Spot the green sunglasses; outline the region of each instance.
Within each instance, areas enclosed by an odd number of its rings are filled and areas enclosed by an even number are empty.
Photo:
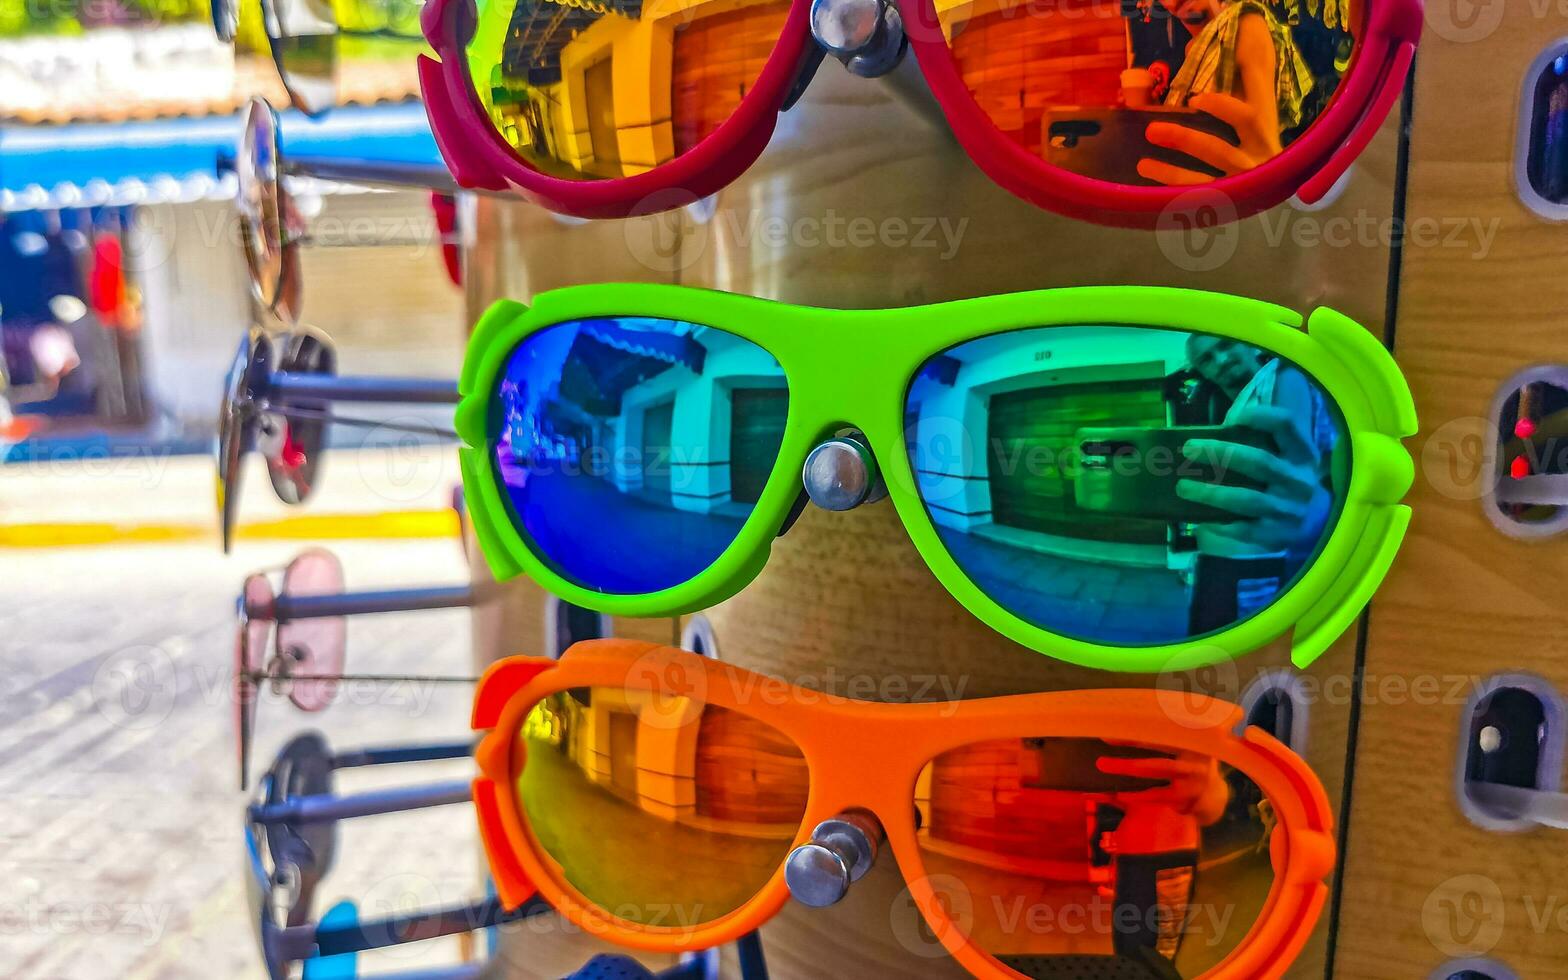
[[[1412,396],[1388,351],[1362,326],[1327,308],[1304,317],[1272,304],[1217,294],[1164,288],[1080,288],[1037,291],[886,311],[823,310],[671,285],[599,285],[545,292],[530,306],[500,300],[477,323],[466,354],[457,419],[465,491],[479,543],[498,579],[525,573],[567,601],[612,615],[669,616],[701,609],[733,596],[760,572],[774,540],[810,500],[836,510],[888,496],[932,573],[974,615],[1017,642],[1070,663],[1142,673],[1184,669],[1240,656],[1293,630],[1293,661],[1309,664],[1354,620],[1388,570],[1408,525],[1413,463],[1401,440],[1417,431]]]

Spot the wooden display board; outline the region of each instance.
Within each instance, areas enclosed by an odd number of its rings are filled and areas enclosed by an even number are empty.
[[[874,308],[1044,287],[1090,284],[1176,285],[1232,292],[1275,301],[1302,311],[1329,304],[1381,333],[1387,301],[1390,254],[1386,235],[1394,210],[1397,122],[1392,119],[1354,168],[1337,200],[1314,212],[1285,206],[1233,225],[1187,235],[1102,228],[1040,212],[991,184],[954,143],[912,63],[881,82],[852,78],[830,59],[755,168],[715,198],[672,213],[625,221],[571,222],[525,204],[479,201],[467,280],[472,319],[497,297],[522,299],[554,286],[589,282],[644,281],[706,286],[814,305]],[[1098,672],[1055,662],[1006,640],[974,619],[931,577],[886,503],[839,515],[809,508],[794,528],[775,543],[770,564],[744,593],[706,613],[725,659],[808,686],[831,687],[864,678],[892,699],[916,694],[902,678],[917,678],[931,698],[1115,686],[1182,685],[1235,700],[1264,671],[1289,666],[1284,643],[1235,664],[1172,678]],[[902,938],[892,909],[902,885],[893,862],[885,858],[842,904],[822,911],[791,905],[762,931],[773,977],[962,976],[956,965]],[[1348,698],[1312,702],[1306,754],[1337,808],[1345,785],[1351,715]],[[543,597],[532,584],[516,583],[502,619],[484,624],[476,653],[481,663],[525,646]],[[558,935],[521,934],[502,943],[507,977],[545,978],[565,957]],[[1352,630],[1306,673],[1312,689],[1355,676],[1358,631]],[[1325,976],[1330,930],[1326,915],[1290,977]],[[623,634],[667,635],[671,624],[616,622]]]
[[[1497,675],[1525,672],[1568,694],[1568,644],[1554,626],[1564,607],[1558,583],[1568,567],[1564,540],[1517,541],[1500,533],[1483,512],[1481,450],[1491,401],[1508,378],[1529,365],[1567,362],[1568,227],[1545,220],[1522,205],[1513,178],[1520,98],[1531,62],[1568,34],[1568,12],[1555,5],[1429,3],[1414,89],[1406,215],[1414,235],[1403,248],[1395,353],[1414,391],[1421,422],[1413,524],[1404,552],[1373,606],[1365,659],[1368,696],[1361,715],[1334,977],[1350,980],[1429,976],[1455,959],[1484,956],[1526,979],[1568,976],[1568,916],[1563,915],[1563,831],[1500,833],[1479,828],[1462,812],[1457,797],[1456,771],[1467,702],[1477,684]]]

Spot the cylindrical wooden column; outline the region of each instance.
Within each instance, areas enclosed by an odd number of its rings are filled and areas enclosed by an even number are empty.
[[[1298,245],[1303,230],[1367,216],[1386,225],[1392,210],[1396,142],[1393,121],[1360,160],[1339,200],[1312,215],[1283,207],[1216,232],[1208,244],[1168,234],[1101,228],[1041,212],[993,185],[956,146],[911,60],[893,80],[855,79],[829,60],[801,103],[784,115],[770,149],[746,175],[713,199],[680,212],[624,221],[566,222],[532,206],[481,201],[469,277],[471,315],[502,295],[526,301],[534,292],[566,284],[623,281],[679,282],[822,306],[877,308],[1026,289],[1085,284],[1177,285],[1232,292],[1306,309],[1332,305],[1381,334],[1388,281],[1389,250],[1377,235],[1313,249]],[[1283,642],[1235,664],[1166,679],[1074,668],[1017,646],[977,621],[935,581],[885,502],[840,515],[808,508],[795,527],[775,543],[769,565],[745,592],[707,612],[724,659],[801,684],[863,694],[866,683],[889,699],[971,697],[1015,692],[1180,683],[1235,700],[1264,671],[1289,666]],[[960,976],[963,972],[909,931],[911,911],[892,860],[884,859],[843,903],[822,911],[792,905],[762,930],[773,975],[786,980],[851,976]],[[1351,708],[1347,700],[1321,699],[1312,704],[1307,755],[1337,807],[1345,776]],[[501,649],[523,649],[540,630],[529,611],[542,603],[536,587],[515,583],[502,618],[481,628],[480,660]],[[546,977],[556,964],[556,937],[530,936],[507,944],[509,978]],[[1356,669],[1354,630],[1311,668],[1313,678],[1351,677]],[[1323,977],[1328,933],[1327,916],[1290,976]],[[663,626],[616,622],[619,631],[658,634]]]

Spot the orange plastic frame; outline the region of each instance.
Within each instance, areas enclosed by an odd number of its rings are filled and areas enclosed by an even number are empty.
[[[1141,745],[1206,754],[1246,774],[1271,801],[1278,821],[1272,837],[1273,888],[1253,929],[1220,965],[1200,975],[1202,980],[1265,980],[1282,976],[1304,946],[1322,910],[1336,856],[1332,813],[1319,779],[1299,757],[1259,728],[1243,727],[1240,707],[1205,696],[1162,690],[1103,690],[1031,694],[943,703],[894,704],[860,701],[803,689],[676,648],[619,638],[577,643],[558,660],[514,656],[492,665],[478,685],[472,720],[474,730],[488,731],[475,752],[481,773],[472,792],[493,877],[504,905],[512,909],[537,893],[583,930],[623,946],[665,953],[706,948],[732,941],[768,921],[789,898],[782,865],[750,901],[727,915],[701,926],[659,927],[624,921],[600,909],[570,885],[538,847],[514,788],[520,729],[531,708],[550,695],[581,686],[645,690],[732,709],[771,726],[794,741],[806,760],[811,787],[796,844],[803,843],[818,823],[850,808],[871,810],[883,824],[891,851],[927,924],[955,959],[979,978],[1022,978],[971,942],[950,920],[925,873],[910,804],[921,769],[943,752],[980,741],[1020,737],[1134,738]]]

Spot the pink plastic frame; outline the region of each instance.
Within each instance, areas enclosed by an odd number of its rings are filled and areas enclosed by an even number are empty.
[[[1316,122],[1281,154],[1251,170],[1196,186],[1127,186],[1077,175],[1052,165],[1012,142],[988,119],[969,92],[941,31],[934,0],[899,0],[912,49],[961,146],[992,180],[1021,198],[1052,211],[1101,224],[1152,228],[1171,215],[1213,208],[1225,219],[1240,218],[1275,206],[1294,194],[1307,204],[1318,202],[1371,140],[1401,94],[1422,28],[1423,0],[1371,0],[1353,59],[1333,97]],[[765,149],[811,40],[808,26],[809,0],[794,0],[779,41],[757,82],[731,117],[695,147],[667,163],[632,177],[577,181],[548,176],[524,164],[489,123],[469,80],[464,50],[474,16],[472,0],[428,0],[421,15],[424,32],[440,60],[420,56],[419,71],[424,100],[438,147],[459,184],[472,189],[516,193],[558,212],[587,218],[617,217],[656,212],[714,193],[741,175]]]

